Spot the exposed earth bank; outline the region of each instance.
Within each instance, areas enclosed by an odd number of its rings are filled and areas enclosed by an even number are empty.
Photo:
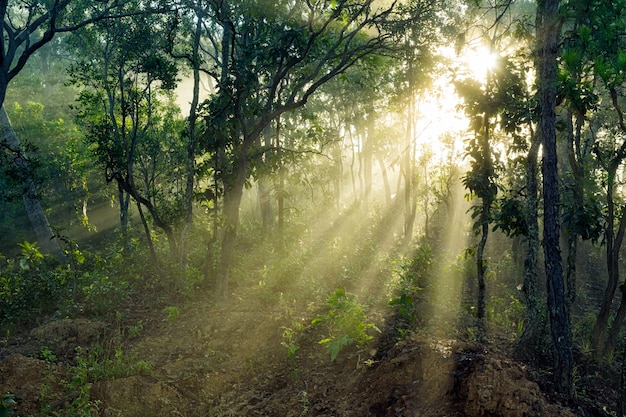
[[[481,344],[462,337],[436,337],[423,333],[402,339],[392,338],[393,320],[380,316],[376,323],[382,332],[364,348],[346,347],[333,362],[321,345],[317,329],[305,326],[296,338],[289,337],[294,323],[305,320],[279,311],[269,315],[240,305],[225,311],[198,303],[182,309],[177,317],[166,319],[159,315],[134,313],[135,317],[108,323],[85,320],[61,320],[52,322],[18,338],[4,341],[0,355],[0,393],[14,394],[14,416],[54,416],[87,415],[108,417],[173,416],[317,416],[366,417],[370,416],[451,417],[532,417],[609,416],[616,398],[610,384],[616,374],[591,365],[579,371],[579,390],[586,394],[567,406],[551,393],[546,372],[514,358],[509,352],[512,342],[502,338]],[[96,371],[88,369],[90,352],[102,352],[111,360]],[[114,375],[120,365],[135,369],[130,376]],[[289,356],[289,344],[298,348]]]

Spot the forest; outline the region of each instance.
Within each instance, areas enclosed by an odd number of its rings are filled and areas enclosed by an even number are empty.
[[[0,50],[0,374],[0,416],[146,416],[336,416],[487,417],[626,416],[626,281],[623,277],[626,220],[626,0],[9,0],[0,2],[3,23]]]

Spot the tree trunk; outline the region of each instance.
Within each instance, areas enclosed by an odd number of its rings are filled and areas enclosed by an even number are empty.
[[[567,125],[566,155],[567,155],[564,171],[569,170],[571,175],[565,177],[571,179],[565,188],[570,197],[572,206],[568,210],[572,210],[576,213],[582,213],[584,210],[584,186],[585,174],[583,166],[586,155],[581,148],[581,142],[582,128],[585,120],[584,115],[580,113],[575,117],[571,109],[569,109],[565,118]],[[566,295],[568,306],[568,311],[570,311],[576,300],[577,294],[577,280],[576,263],[578,244],[580,233],[579,226],[572,220],[576,218],[570,217],[571,220],[565,223],[566,234],[565,244],[567,249],[566,278]],[[574,117],[576,121],[574,126]]]
[[[387,205],[391,205],[391,190],[389,181],[386,168],[385,165],[382,155],[377,155],[377,158],[383,181],[385,192],[385,201]]]
[[[622,359],[621,374],[619,391],[618,408],[618,417],[626,417],[626,359]],[[624,341],[623,354],[623,358],[626,358],[626,337]]]
[[[551,328],[554,368],[554,383],[557,391],[568,396],[573,395],[572,369],[573,365],[571,332],[566,305],[566,299],[563,276],[559,238],[560,230],[558,175],[556,136],[556,108],[557,60],[559,29],[559,9],[558,0],[545,0],[540,2],[537,12],[542,18],[538,37],[540,49],[539,82],[540,105],[541,111],[540,119],[543,153],[544,222],[543,242],[547,283],[547,302]]]
[[[614,320],[612,324],[606,341],[603,346],[602,357],[608,357],[613,355],[619,336],[621,332],[622,326],[626,317],[626,292],[622,287],[621,292],[621,298],[620,305],[617,312]]]
[[[526,241],[527,245],[524,262],[523,285],[523,290],[526,307],[526,325],[520,338],[520,348],[527,351],[538,346],[542,331],[541,317],[539,311],[538,282],[537,267],[539,248],[539,233],[538,216],[539,208],[537,174],[538,156],[540,145],[540,135],[532,135],[531,143],[526,162],[526,187],[527,191],[526,204],[526,219],[528,228]]]
[[[592,347],[597,357],[601,357],[605,351],[606,335],[610,313],[619,279],[619,254],[624,234],[626,230],[626,216],[623,215],[620,219],[617,232],[615,234],[615,204],[613,198],[616,168],[619,164],[611,163],[608,169],[607,188],[607,223],[605,231],[606,253],[606,260],[608,280],[604,295],[594,327],[592,341]]]
[[[190,105],[187,122],[187,151],[185,171],[184,212],[184,221],[179,238],[178,252],[178,261],[180,265],[184,264],[186,259],[188,235],[193,222],[193,209],[195,177],[195,162],[197,143],[198,140],[196,136],[197,110],[199,102],[200,80],[200,65],[199,46],[202,33],[203,23],[203,15],[200,7],[196,11],[196,26],[192,46],[191,61],[193,77],[192,98]]]
[[[130,198],[130,194],[125,192],[121,185],[118,182],[118,192],[119,208],[120,226],[123,236],[126,237],[128,232],[129,224],[129,214]]]
[[[238,159],[237,165],[230,177],[225,180],[225,184],[223,206],[224,228],[222,238],[222,243],[221,254],[218,266],[216,288],[216,301],[222,304],[227,304],[229,296],[229,285],[230,275],[238,227],[240,206],[242,198],[244,186],[247,176],[247,155],[241,155]]]
[[[146,237],[149,250],[153,263],[156,268],[157,273],[160,271],[158,258],[155,250],[150,230],[146,219],[140,204],[137,201],[137,207],[144,230]]]
[[[414,106],[412,94],[408,97],[406,136],[404,153],[405,151],[404,166],[404,216],[404,244],[407,245],[411,242],[415,217],[415,210],[412,204],[413,184],[413,162],[411,157],[411,153],[413,141],[413,130]],[[412,82],[409,80],[409,91],[413,92]],[[409,74],[413,71],[409,70]]]
[[[485,217],[487,216],[490,210],[490,204],[488,199],[483,199],[482,215],[481,238],[478,245],[476,254],[477,270],[478,291],[477,302],[477,317],[481,323],[484,320],[486,308],[486,282],[485,282],[487,266],[484,257],[484,250],[488,239],[489,231],[489,222]]]
[[[4,106],[0,106],[0,129],[2,129],[2,139],[6,143],[10,150],[15,156],[13,160],[16,166],[18,175],[22,185],[22,193],[25,209],[38,242],[40,248],[43,253],[50,254],[60,259],[63,258],[63,251],[59,243],[58,239],[54,239],[55,234],[51,228],[44,210],[39,199],[35,184],[31,176],[27,160],[24,156],[20,141],[11,124]]]
[[[267,177],[263,176],[258,180],[258,196],[260,211],[261,215],[262,225],[264,229],[270,229],[274,227],[274,214],[272,209],[271,188]]]
[[[364,136],[364,142],[362,151],[363,177],[364,183],[363,196],[363,200],[367,202],[370,197],[372,186],[372,172],[373,146],[375,138],[375,127],[376,115],[372,101],[369,101],[367,107],[366,130]]]
[[[266,175],[261,174],[258,180],[258,198],[261,215],[262,224],[264,229],[270,229],[274,227],[274,215],[272,207],[272,201],[271,196],[272,190],[270,184],[270,176],[269,173]],[[264,147],[269,150],[273,144],[273,130],[271,124],[264,129],[263,133]],[[271,156],[266,152],[259,155],[258,160],[259,166],[272,166]]]

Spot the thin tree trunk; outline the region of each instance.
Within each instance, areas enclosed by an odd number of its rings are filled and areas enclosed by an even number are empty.
[[[383,181],[385,192],[385,201],[388,206],[391,202],[391,190],[389,181],[383,157],[380,155],[378,155],[377,158]]]
[[[484,250],[488,239],[489,231],[489,223],[487,219],[483,219],[481,227],[481,238],[477,247],[476,257],[477,267],[478,294],[477,299],[477,317],[481,323],[484,320],[486,308],[486,282],[485,282],[487,266],[484,257]],[[490,209],[490,205],[487,199],[483,199],[483,213],[481,217],[486,217]]]
[[[119,207],[120,227],[123,235],[125,239],[128,233],[129,223],[129,212],[130,194],[126,193],[120,184],[118,182],[118,193]]]
[[[137,201],[137,207],[142,223],[146,237],[151,257],[154,264],[156,267],[157,274],[160,271],[158,257],[157,257],[152,238],[149,227],[142,209],[140,204]]]
[[[538,279],[537,268],[539,249],[539,233],[538,216],[539,208],[537,174],[538,160],[538,153],[540,146],[540,135],[531,135],[531,143],[526,162],[526,187],[527,191],[526,204],[526,218],[528,230],[526,254],[524,261],[523,286],[524,298],[526,306],[526,324],[520,339],[520,348],[527,351],[530,348],[536,348],[541,337],[541,317],[539,312]]]
[[[612,356],[614,352],[616,347],[617,341],[621,332],[624,321],[626,317],[626,291],[622,290],[620,304],[614,320],[609,331],[606,343],[604,345],[602,353],[602,357],[607,357]]]
[[[594,327],[592,341],[592,347],[597,357],[601,357],[605,351],[606,335],[611,308],[619,279],[619,254],[624,234],[626,230],[626,216],[622,216],[620,219],[617,233],[615,233],[615,204],[613,199],[616,165],[612,163],[608,169],[607,188],[607,223],[605,231],[606,257],[608,280],[601,306]]]
[[[404,192],[404,244],[407,245],[410,243],[412,237],[415,215],[415,211],[412,205],[413,169],[413,162],[411,157],[411,153],[413,140],[413,133],[414,105],[411,93],[408,99],[406,135],[405,143],[404,174],[404,183],[405,187]],[[413,90],[412,82],[409,80],[409,91],[412,92]],[[412,74],[411,65],[409,62],[409,74]]]
[[[42,252],[52,255],[60,259],[64,257],[63,252],[58,240],[54,238],[55,234],[51,228],[44,210],[41,204],[36,188],[35,184],[31,176],[27,160],[24,156],[20,141],[11,124],[4,106],[0,106],[0,129],[2,129],[2,138],[10,150],[15,156],[13,160],[16,166],[20,181],[22,182],[22,194],[26,212]]]
[[[186,256],[186,251],[189,229],[192,225],[193,221],[193,209],[195,174],[195,161],[197,142],[196,132],[197,110],[199,102],[200,80],[200,61],[199,50],[200,38],[202,33],[203,15],[199,7],[196,11],[197,22],[193,39],[191,61],[193,77],[192,98],[190,105],[187,123],[187,150],[185,180],[184,205],[185,209],[184,221],[181,230],[178,248],[179,253],[178,258],[179,264],[184,264]]]
[[[270,229],[274,227],[274,212],[273,214],[271,195],[272,190],[270,184],[270,176],[261,174],[258,180],[258,198],[261,215],[262,225],[265,230]],[[266,149],[270,149],[273,144],[273,130],[271,124],[263,131],[264,145]],[[258,157],[258,162],[261,166],[263,165],[270,166],[272,162],[271,157],[267,152],[265,152]]]
[[[278,174],[279,178],[278,193],[278,228],[281,232],[284,226],[284,222],[285,210],[284,206],[285,194],[285,184],[284,163],[282,159],[281,142],[280,138],[281,126],[281,120],[279,116],[276,121],[275,138],[276,146],[277,150],[277,156],[279,163],[279,167]]]

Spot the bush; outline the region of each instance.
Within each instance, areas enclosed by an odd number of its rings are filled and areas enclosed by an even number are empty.
[[[364,311],[363,306],[357,302],[354,295],[346,293],[344,289],[336,289],[334,293],[329,296],[326,302],[326,312],[312,320],[312,325],[318,325],[325,324],[328,336],[320,341],[319,344],[325,345],[331,357],[331,361],[335,360],[341,350],[346,346],[353,344],[361,346],[373,338],[366,332],[371,328],[378,330],[373,323],[367,323],[367,316]]]

